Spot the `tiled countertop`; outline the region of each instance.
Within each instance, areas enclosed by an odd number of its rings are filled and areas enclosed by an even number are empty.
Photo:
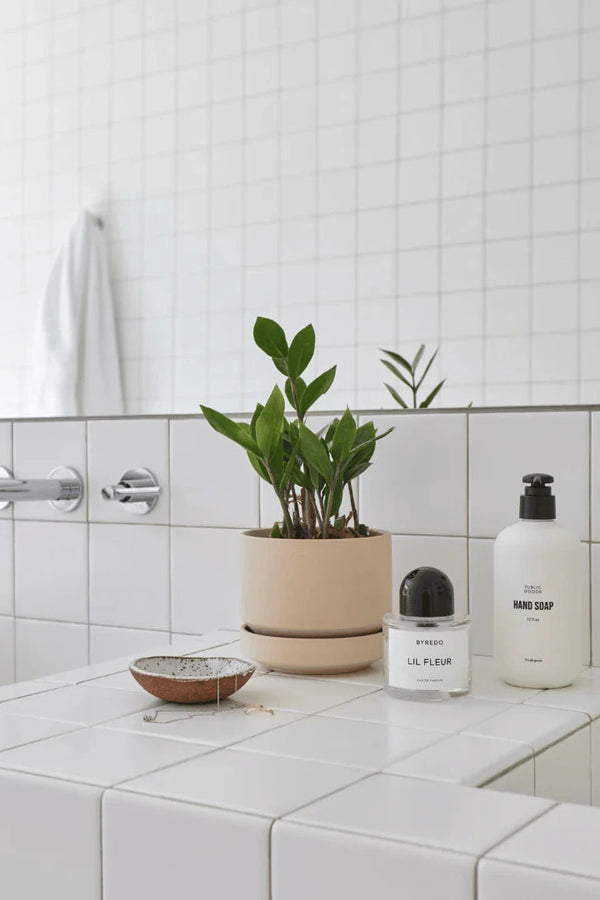
[[[0,878],[3,896],[27,900],[39,894],[58,900],[157,900],[183,892],[212,890],[218,899],[242,896],[251,900],[348,900],[405,896],[429,898],[443,892],[444,900],[499,900],[507,895],[578,899],[600,896],[600,861],[596,850],[600,813],[588,804],[600,802],[600,672],[589,668],[571,688],[541,692],[517,689],[496,680],[490,658],[475,659],[472,695],[438,704],[412,703],[389,698],[382,692],[380,668],[343,676],[308,679],[259,671],[235,697],[239,705],[208,716],[205,707],[166,706],[148,695],[133,680],[123,659],[0,689]],[[234,632],[215,632],[167,651],[207,655],[240,655]],[[273,712],[246,712],[241,704],[262,704]],[[155,721],[144,722],[144,713],[157,708]]]

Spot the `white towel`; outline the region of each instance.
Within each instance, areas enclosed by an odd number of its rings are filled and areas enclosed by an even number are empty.
[[[123,399],[114,311],[105,249],[98,220],[84,209],[79,215],[53,265],[41,305],[33,346],[33,369],[31,387],[31,416],[72,416],[117,415],[123,413]]]

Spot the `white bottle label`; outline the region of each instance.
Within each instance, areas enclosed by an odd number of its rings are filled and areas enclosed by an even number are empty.
[[[447,632],[439,636],[425,637],[421,631],[406,630],[398,630],[390,628],[388,632],[388,680],[390,686],[408,690],[431,690],[448,691],[465,689],[469,682],[469,658],[468,629],[452,632]]]

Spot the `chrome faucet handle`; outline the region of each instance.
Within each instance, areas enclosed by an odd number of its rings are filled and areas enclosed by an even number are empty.
[[[126,471],[122,476],[118,484],[104,486],[101,490],[102,498],[108,501],[117,501],[124,505],[127,512],[136,515],[147,515],[156,505],[162,490],[155,477],[149,470],[142,468],[135,468]]]
[[[0,466],[0,510],[6,509],[11,503],[24,500],[29,501],[46,501],[56,510],[62,512],[70,512],[78,507],[83,496],[83,482],[78,472],[72,468],[63,466],[53,469],[45,479],[15,479],[11,471],[5,467]]]

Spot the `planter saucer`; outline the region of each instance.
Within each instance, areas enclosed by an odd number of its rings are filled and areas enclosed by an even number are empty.
[[[381,630],[373,633],[344,637],[285,637],[260,634],[250,630],[243,625],[240,632],[240,647],[242,655],[258,661],[266,668],[289,674],[316,675],[334,675],[360,670],[379,660],[383,654],[383,639]]]

